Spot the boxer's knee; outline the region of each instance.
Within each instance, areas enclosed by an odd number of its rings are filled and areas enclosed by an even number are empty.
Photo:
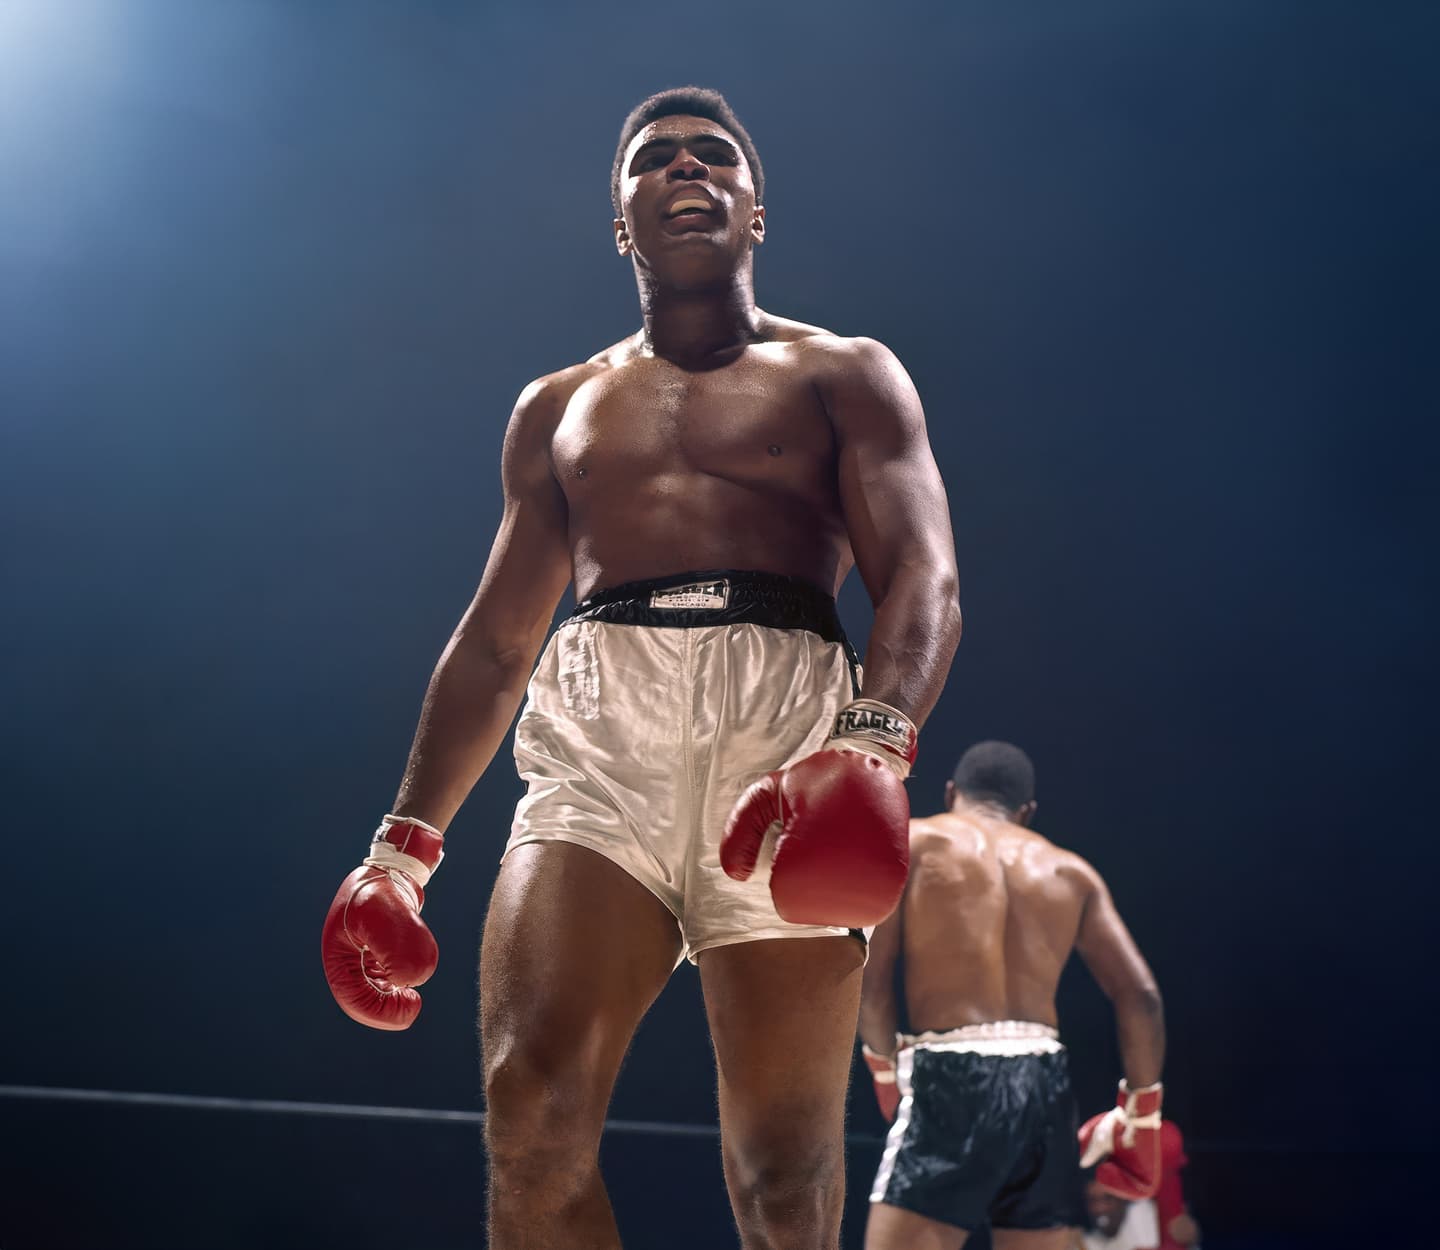
[[[598,1148],[605,1112],[605,1098],[596,1094],[597,1079],[577,1056],[545,1048],[502,1043],[487,1049],[484,1064],[484,1084],[486,1104],[485,1138],[492,1178],[553,1190],[558,1186],[583,1187],[598,1158]]]
[[[779,1132],[728,1145],[725,1152],[727,1174],[736,1216],[746,1246],[781,1245],[799,1250],[833,1250],[838,1234],[838,1224],[844,1189],[844,1153],[840,1142],[796,1141],[793,1134]]]

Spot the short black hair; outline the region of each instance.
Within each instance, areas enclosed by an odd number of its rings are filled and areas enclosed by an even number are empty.
[[[617,217],[621,211],[620,189],[622,164],[626,150],[636,135],[646,126],[663,117],[681,115],[702,117],[720,125],[735,138],[751,170],[757,205],[764,203],[764,173],[757,151],[749,135],[722,94],[716,90],[695,86],[684,86],[665,90],[652,95],[631,110],[622,127],[613,162],[611,179],[612,203]]]
[[[969,748],[957,763],[952,779],[955,789],[967,798],[975,801],[999,803],[1009,812],[1017,812],[1035,798],[1035,770],[1032,762],[1023,750],[1012,744],[1000,741],[984,741]]]

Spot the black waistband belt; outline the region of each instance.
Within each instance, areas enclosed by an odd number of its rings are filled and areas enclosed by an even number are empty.
[[[815,633],[827,641],[846,644],[833,597],[806,581],[789,576],[755,571],[705,570],[616,585],[600,591],[578,604],[568,620],[670,628],[697,628],[736,623],[783,629],[802,629]]]

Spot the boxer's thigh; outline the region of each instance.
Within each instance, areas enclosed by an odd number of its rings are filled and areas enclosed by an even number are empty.
[[[844,935],[747,942],[707,949],[697,957],[718,1069],[721,1124],[727,1152],[753,1150],[770,1156],[776,1148],[794,1151],[802,1161],[819,1149],[842,1149],[845,1097],[853,1052],[864,951],[860,941]]]
[[[995,1228],[992,1233],[995,1250],[1068,1250],[1077,1243],[1074,1229],[1067,1227],[1058,1227],[1053,1229],[1031,1230]]]
[[[679,956],[681,937],[675,915],[625,870],[588,847],[548,840],[515,847],[503,859],[486,920],[480,959],[480,1015],[482,1060],[492,1104],[510,1074],[520,1081],[547,1081],[561,1097],[603,1107],[636,1025],[667,980]]]
[[[863,1250],[962,1250],[969,1236],[969,1231],[884,1203],[872,1203],[869,1210]]]

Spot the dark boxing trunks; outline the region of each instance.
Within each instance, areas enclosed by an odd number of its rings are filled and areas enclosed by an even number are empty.
[[[999,1228],[1039,1229],[1084,1223],[1084,1206],[1076,1136],[1078,1124],[1065,1050],[1051,1027],[1026,1022],[1006,1021],[909,1038],[897,1056],[897,1081],[902,1101],[889,1134],[870,1198],[958,1228],[973,1230],[988,1222]]]

